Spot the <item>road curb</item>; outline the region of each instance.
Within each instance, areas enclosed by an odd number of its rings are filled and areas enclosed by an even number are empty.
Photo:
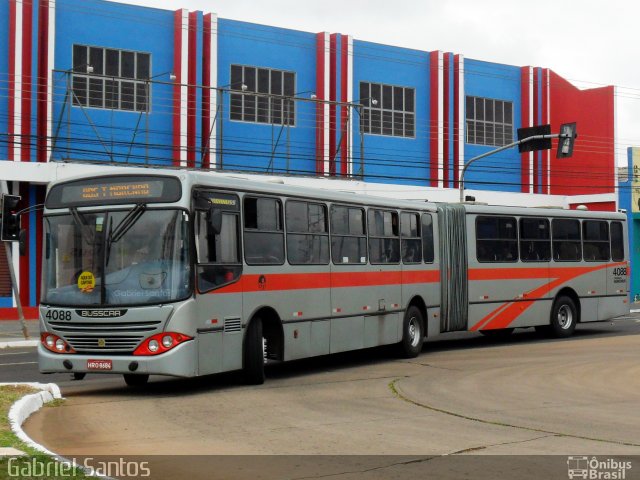
[[[26,434],[22,428],[23,423],[34,413],[41,409],[43,405],[57,399],[62,399],[59,387],[53,383],[46,384],[26,382],[20,382],[18,383],[0,383],[0,386],[28,386],[40,390],[39,392],[27,395],[15,402],[11,407],[9,411],[8,417],[11,429],[18,438],[32,448],[45,454],[50,455],[57,459],[60,457],[43,446],[35,442]]]
[[[12,348],[27,347],[35,347],[39,344],[37,340],[18,340],[14,341],[0,341],[0,349]]]

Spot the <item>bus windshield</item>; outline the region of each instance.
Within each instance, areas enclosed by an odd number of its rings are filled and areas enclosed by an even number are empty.
[[[42,303],[61,306],[120,306],[154,304],[181,300],[190,295],[190,270],[187,213],[180,210],[153,210],[138,206],[131,210],[118,211],[82,212],[72,209],[70,214],[45,217],[45,247],[43,267],[43,294]]]

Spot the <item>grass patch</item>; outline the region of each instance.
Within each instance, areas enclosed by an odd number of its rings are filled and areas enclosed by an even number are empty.
[[[27,386],[17,385],[19,386],[0,386],[0,447],[12,447],[24,452],[28,455],[17,460],[9,458],[0,458],[0,479],[19,478],[33,478],[53,480],[68,478],[85,479],[89,478],[80,470],[63,469],[60,464],[50,457],[41,453],[25,444],[15,435],[11,429],[8,417],[11,406],[23,396],[39,391]],[[63,400],[57,399],[52,402],[57,406],[61,404]]]

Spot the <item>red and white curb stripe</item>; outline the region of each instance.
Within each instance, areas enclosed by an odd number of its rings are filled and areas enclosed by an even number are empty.
[[[26,434],[22,428],[23,423],[34,413],[38,411],[45,404],[57,399],[62,399],[59,387],[55,384],[29,383],[24,382],[22,383],[0,383],[0,386],[27,386],[41,391],[27,395],[14,403],[11,408],[8,415],[9,422],[12,430],[20,440],[32,448],[48,455],[54,456],[58,460],[65,461],[43,446],[35,442]]]

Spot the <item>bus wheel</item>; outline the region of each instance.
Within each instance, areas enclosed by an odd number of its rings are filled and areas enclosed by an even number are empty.
[[[403,335],[402,340],[399,344],[399,350],[401,355],[406,358],[414,358],[421,352],[425,336],[424,323],[420,310],[415,306],[410,306],[406,312],[403,324]]]
[[[572,335],[576,327],[577,321],[577,309],[572,299],[566,296],[560,296],[555,301],[551,312],[550,325],[550,329],[553,336],[560,338],[568,337]]]
[[[514,330],[514,328],[505,328],[501,329],[485,330],[480,330],[481,334],[489,338],[498,339],[503,340],[501,339],[506,339],[510,337]]]
[[[264,366],[264,351],[262,329],[262,322],[260,318],[254,318],[250,323],[246,333],[244,344],[243,361],[243,372],[246,383],[253,385],[263,384],[265,379]]]
[[[86,373],[84,372],[75,372],[72,374],[73,380],[79,381],[82,380],[86,377]]]
[[[123,374],[124,379],[127,386],[132,387],[141,387],[147,384],[149,378],[149,374]]]

